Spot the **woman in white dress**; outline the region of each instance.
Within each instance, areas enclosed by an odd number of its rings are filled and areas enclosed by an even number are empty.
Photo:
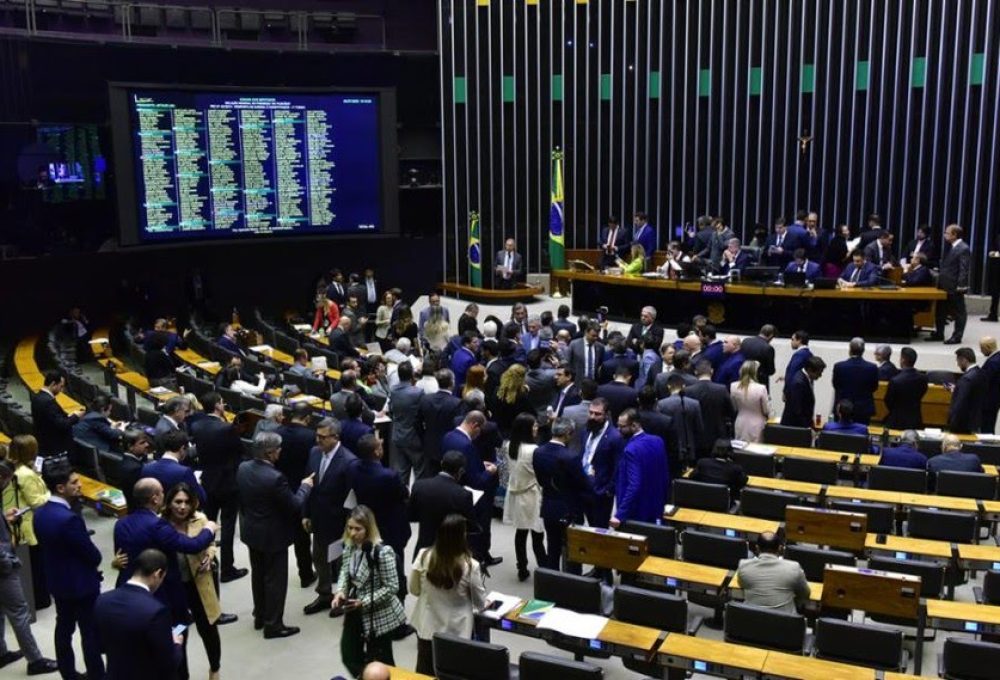
[[[753,360],[749,360],[744,362],[740,370],[739,380],[730,384],[730,392],[733,405],[737,412],[734,428],[736,439],[751,442],[759,442],[764,428],[770,415],[769,397],[765,386],[757,382],[758,362]]]
[[[510,470],[504,507],[505,520],[513,523],[515,530],[515,547],[518,579],[523,582],[529,578],[530,572],[527,568],[527,538],[530,531],[536,564],[543,565],[547,563],[544,542],[544,527],[540,516],[541,504],[541,490],[533,468],[533,455],[535,450],[538,428],[535,416],[529,413],[521,413],[515,417],[505,451],[510,461]]]

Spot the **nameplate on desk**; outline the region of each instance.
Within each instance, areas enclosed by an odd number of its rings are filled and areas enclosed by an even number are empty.
[[[723,282],[701,281],[701,292],[703,297],[712,298],[725,298],[725,283]]]

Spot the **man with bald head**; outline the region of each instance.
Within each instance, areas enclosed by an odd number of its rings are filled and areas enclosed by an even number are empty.
[[[783,537],[775,532],[767,531],[758,536],[754,549],[756,554],[754,558],[741,560],[737,570],[737,576],[747,604],[792,614],[796,614],[796,603],[803,603],[809,600],[810,590],[803,569],[797,562],[785,560],[781,557],[784,546]]]
[[[723,341],[723,358],[721,363],[714,373],[713,381],[723,385],[728,388],[731,383],[737,381],[739,377],[739,373],[745,358],[741,350],[741,339],[737,336],[726,336]]]
[[[1000,408],[1000,354],[997,350],[997,340],[990,336],[985,336],[980,339],[980,350],[984,358],[981,368],[982,378],[986,385],[986,397],[983,403],[982,417],[980,425],[980,433],[994,434],[998,412]]]

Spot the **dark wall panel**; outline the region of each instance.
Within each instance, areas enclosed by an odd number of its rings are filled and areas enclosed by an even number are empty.
[[[803,208],[818,211],[823,227],[846,223],[858,228],[872,211],[905,242],[923,222],[937,230],[954,221],[965,227],[976,256],[978,279],[999,212],[997,161],[1000,85],[1000,0],[587,0],[439,0],[442,35],[442,100],[446,173],[444,240],[448,276],[467,281],[466,243],[469,211],[481,212],[485,271],[505,235],[515,237],[531,272],[548,270],[547,235],[552,149],[564,150],[566,247],[595,247],[600,225],[609,213],[628,219],[634,210],[647,210],[665,245],[669,227],[690,222],[705,213],[724,215],[748,239],[754,227]],[[463,78],[469,97],[456,100],[455,77]],[[799,137],[811,138],[802,152]]]

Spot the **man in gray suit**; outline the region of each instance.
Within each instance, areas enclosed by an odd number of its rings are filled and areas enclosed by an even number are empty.
[[[575,426],[575,431],[579,432],[583,432],[586,427],[591,401],[596,398],[598,386],[596,380],[584,378],[579,384],[581,403],[564,407],[562,416],[572,421]],[[578,439],[574,439],[574,443],[579,444]],[[556,414],[553,414],[553,420]]]
[[[522,273],[522,259],[520,254],[516,252],[514,239],[508,238],[505,242],[503,250],[497,252],[495,260],[495,288],[504,289],[512,289],[519,279]]]
[[[420,417],[419,412],[423,390],[415,385],[412,365],[408,360],[399,364],[398,369],[399,384],[392,390],[389,402],[393,421],[390,457],[391,466],[400,476],[405,484],[409,487],[411,470],[419,480],[425,476],[425,460],[422,450],[421,433],[419,427]]]
[[[784,560],[781,556],[784,547],[782,539],[774,532],[767,531],[760,534],[756,542],[756,557],[740,561],[737,571],[740,586],[744,593],[744,600],[747,604],[793,614],[796,613],[796,602],[804,603],[809,600],[810,590],[803,569],[797,562]]]
[[[964,294],[968,291],[970,269],[971,253],[968,245],[962,240],[963,228],[954,224],[947,227],[944,232],[945,248],[940,262],[938,282],[938,288],[947,292],[946,304],[938,304],[936,308],[936,332],[927,339],[937,341],[943,340],[947,316],[950,310],[955,319],[955,326],[951,337],[945,340],[945,344],[961,344],[967,318]]]
[[[583,337],[572,340],[567,351],[567,361],[571,366],[578,379],[589,378],[597,380],[598,371],[602,362],[604,353],[604,347],[598,340],[600,329],[598,322],[590,322],[585,331]]]
[[[162,414],[154,428],[154,438],[157,444],[157,448],[162,452],[163,448],[161,441],[166,433],[176,430],[185,430],[184,422],[191,409],[190,403],[185,396],[175,396],[167,400],[162,407]]]
[[[337,420],[343,420],[347,419],[346,402],[349,395],[353,393],[357,393],[361,396],[357,387],[357,373],[353,370],[346,370],[342,372],[340,380],[341,389],[330,397],[330,402],[332,414]],[[375,414],[362,398],[362,418],[363,422],[369,425],[373,425],[375,418]]]

